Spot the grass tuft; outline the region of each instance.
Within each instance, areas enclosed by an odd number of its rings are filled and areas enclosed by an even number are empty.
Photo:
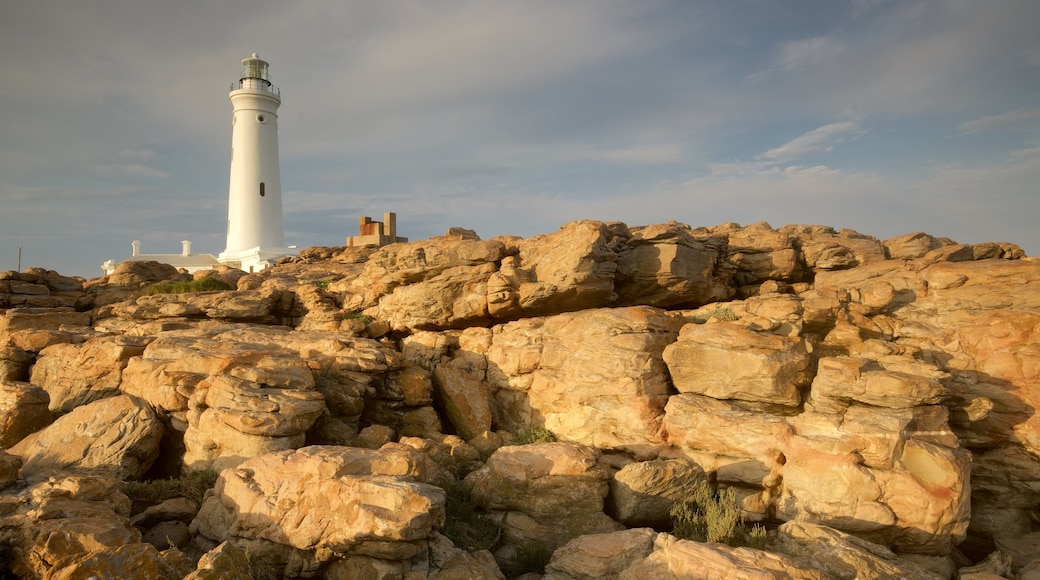
[[[534,427],[526,430],[518,434],[514,440],[514,445],[524,445],[538,443],[547,443],[556,442],[557,438],[550,430],[540,427]]]
[[[222,291],[233,290],[234,288],[228,284],[216,278],[207,276],[196,280],[178,282],[160,283],[154,284],[141,291],[140,295],[148,296],[161,294],[198,293],[212,291]]]
[[[716,493],[704,482],[700,482],[692,490],[687,500],[675,503],[671,510],[673,525],[672,534],[678,538],[702,542],[713,542],[722,543],[735,547],[745,546],[760,549],[766,544],[766,529],[756,524],[749,529],[744,522],[737,505],[735,489],[729,488]]]
[[[552,554],[546,545],[540,542],[530,542],[518,546],[512,557],[506,563],[502,571],[509,579],[516,578],[526,573],[544,574],[546,565],[550,562]]]
[[[499,523],[489,516],[479,512],[470,492],[462,482],[455,481],[441,487],[446,491],[446,501],[445,505],[446,521],[444,533],[457,547],[472,552],[492,548],[497,542],[501,533],[501,527]]]
[[[201,504],[206,491],[214,487],[217,477],[217,473],[209,470],[190,472],[178,478],[125,483],[123,491],[132,501],[147,504],[154,504],[178,497],[186,497],[192,499]]]

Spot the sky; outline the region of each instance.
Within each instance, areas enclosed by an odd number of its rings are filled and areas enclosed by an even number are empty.
[[[0,26],[0,271],[30,266],[93,279],[104,261],[128,258],[135,239],[146,253],[180,253],[182,240],[191,240],[193,252],[218,254],[225,248],[231,132],[230,84],[240,76],[240,60],[255,52],[266,61],[282,97],[278,123],[286,244],[335,247],[357,232],[358,217],[397,213],[398,233],[416,242],[459,225],[483,237],[545,235],[576,219],[621,221],[631,226],[677,221],[695,227],[726,223],[815,224],[855,230],[881,239],[921,231],[967,243],[1007,240],[1040,257],[1040,3],[1035,0],[243,0],[8,0]]]

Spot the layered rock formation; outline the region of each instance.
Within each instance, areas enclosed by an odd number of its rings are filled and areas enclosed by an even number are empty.
[[[27,578],[103,577],[500,578],[520,553],[536,544],[548,550],[544,578],[793,577],[949,578],[957,571],[1027,577],[1040,569],[1032,547],[1040,541],[1040,264],[1008,243],[964,245],[918,233],[882,241],[852,231],[813,226],[725,225],[697,229],[674,223],[640,227],[583,220],[531,239],[452,236],[377,248],[316,248],[260,274],[208,271],[237,289],[197,294],[145,294],[153,282],[191,279],[167,266],[139,262],[122,264],[112,276],[87,282],[38,269],[0,275],[0,529],[6,571]],[[764,550],[693,542],[671,536],[670,508],[701,482],[735,493],[743,517],[771,530]],[[127,498],[128,483],[210,471],[217,481],[204,497],[145,505]],[[497,532],[473,553],[451,542],[450,490],[461,488]],[[548,429],[558,441],[515,446],[515,435],[534,429]]]

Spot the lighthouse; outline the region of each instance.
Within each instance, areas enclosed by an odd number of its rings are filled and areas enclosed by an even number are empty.
[[[270,82],[269,64],[254,53],[243,60],[240,79],[232,84],[229,97],[233,107],[231,155],[226,249],[219,256],[219,262],[250,272],[262,270],[279,258],[293,254],[293,250],[285,247],[277,133],[277,110],[281,103],[279,89]]]

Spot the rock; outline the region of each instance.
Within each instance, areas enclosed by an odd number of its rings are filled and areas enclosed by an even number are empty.
[[[181,521],[187,523],[193,520],[199,509],[199,505],[195,500],[185,497],[176,497],[148,507],[143,511],[134,516],[131,521],[135,526],[144,527],[151,527],[159,523],[169,521]]]
[[[697,483],[707,481],[707,476],[700,467],[691,461],[680,459],[656,460],[632,463],[623,467],[614,474],[610,482],[610,491],[607,502],[609,512],[619,521],[629,527],[644,525],[660,525],[670,523],[670,511],[675,502],[688,500]]]
[[[830,578],[827,574],[817,570],[810,564],[782,555],[746,548],[732,548],[723,544],[703,543],[678,539],[662,532],[655,537],[652,554],[628,567],[617,576],[621,580],[637,580],[647,578],[678,578],[699,579],[727,578],[742,579],[781,578],[795,580],[824,580]]]
[[[812,394],[814,407],[831,412],[839,412],[852,401],[879,407],[894,408],[906,408],[921,405],[935,405],[942,401],[946,391],[940,379],[946,378],[947,374],[927,365],[905,365],[904,370],[887,370],[884,364],[869,359],[845,357],[827,357],[819,360],[817,373],[812,383]],[[892,367],[898,368],[894,360]]]
[[[20,457],[8,453],[0,449],[0,491],[9,487],[15,484],[18,478],[19,471],[22,465],[22,461]]]
[[[733,283],[738,287],[757,285],[769,280],[773,280],[791,283],[809,280],[809,271],[796,247],[796,240],[792,235],[774,230],[768,223],[760,222],[742,228],[737,224],[725,224],[711,228],[697,228],[692,231],[696,235],[725,236],[728,241],[728,254],[727,259],[735,269]]]
[[[258,456],[222,472],[212,493],[208,495],[191,527],[192,531],[218,542],[236,539],[262,540],[302,552],[295,557],[315,558],[320,563],[348,554],[359,554],[391,559],[407,559],[417,554],[423,541],[444,525],[444,490],[414,480],[419,474],[415,452],[400,446],[377,451],[327,446],[313,446],[295,450]]]
[[[658,434],[663,408],[668,396],[669,384],[661,352],[676,336],[683,320],[666,312],[648,307],[597,309],[539,319],[528,319],[495,327],[487,355],[488,365],[487,378],[492,390],[492,411],[495,424],[516,433],[533,426],[544,426],[560,438],[606,449],[624,449],[640,455],[650,454],[662,444]]]
[[[0,380],[0,448],[9,448],[17,443],[32,433],[42,429],[51,423],[52,419],[49,409],[49,397],[43,389],[28,383],[14,382]]]
[[[105,552],[140,542],[140,534],[129,522],[130,500],[118,490],[116,479],[105,476],[72,476],[62,475],[21,488],[12,496],[10,490],[0,497],[5,501],[5,517],[0,520],[0,536],[4,537],[9,549],[11,571],[19,577],[48,577],[78,560],[90,558],[90,554]]]
[[[555,233],[526,239],[519,244],[519,263],[516,274],[520,282],[515,289],[519,307],[526,316],[538,316],[610,305],[615,300],[614,279],[617,268],[617,254],[612,244],[614,235],[605,223],[592,221],[578,221],[567,224]]]
[[[463,333],[460,337],[458,350],[451,361],[437,365],[433,372],[433,382],[437,399],[448,419],[462,438],[468,440],[490,430],[492,423],[492,414],[490,404],[490,398],[486,382],[487,360],[483,355],[492,339],[492,333],[484,329],[475,329]]]
[[[541,443],[522,446],[501,447],[490,456],[485,467],[466,475],[465,483],[471,490],[475,502],[484,509],[509,512],[505,517],[503,534],[507,543],[515,546],[537,540],[552,550],[581,535],[616,531],[623,527],[603,514],[603,502],[608,492],[609,470],[597,449],[574,443]]]
[[[42,350],[32,370],[30,382],[43,388],[50,397],[50,410],[67,413],[78,406],[118,394],[122,372],[131,357],[138,356],[145,350],[142,342],[122,337],[98,337],[89,340],[82,344],[56,344]]]
[[[142,535],[142,542],[149,544],[160,550],[165,550],[169,548],[177,548],[184,549],[188,547],[192,539],[188,524],[180,521],[164,521],[156,524],[145,531]]]
[[[28,382],[30,370],[34,359],[32,353],[28,352],[21,348],[14,345],[4,345],[0,347],[0,381]]]
[[[123,261],[117,265],[114,271],[108,277],[108,283],[117,286],[125,286],[133,288],[139,288],[148,284],[165,281],[185,281],[191,279],[190,275],[182,274],[174,267],[168,264],[152,261]]]
[[[727,245],[726,239],[719,237],[695,237],[687,226],[673,222],[665,225],[631,228],[626,248],[618,253],[618,266],[615,284],[620,305],[647,305],[664,308],[670,307],[698,305],[726,299],[733,294],[727,283],[733,272],[724,267]]]
[[[883,243],[886,251],[891,259],[904,260],[910,260],[920,258],[929,252],[945,245],[943,241],[923,232],[916,232],[887,239]]]
[[[584,535],[569,542],[555,551],[545,570],[544,580],[594,580],[602,578],[615,578],[632,564],[647,557],[653,550],[656,532],[649,528],[638,528],[610,533]]]
[[[78,312],[71,308],[12,308],[0,315],[0,333],[11,333],[18,330],[59,330],[63,327],[83,327],[91,324],[91,314],[87,312]]]
[[[836,530],[802,521],[791,521],[782,525],[769,545],[772,550],[812,563],[816,569],[832,578],[864,579],[871,578],[911,578],[923,580],[941,580],[941,576],[921,567],[901,559],[885,547]]]
[[[24,464],[20,475],[25,478],[39,478],[58,471],[73,470],[105,470],[122,479],[138,479],[146,472],[158,455],[163,427],[155,413],[143,401],[123,394],[79,407],[59,418],[43,430],[30,435],[7,451],[23,458]]]
[[[806,343],[801,339],[756,332],[736,324],[719,323],[715,324],[688,324],[684,326],[677,341],[664,349],[663,356],[677,391],[705,395],[719,399],[733,399],[796,406],[800,403],[800,392],[810,381],[811,361]]]
[[[253,568],[244,549],[240,548],[229,542],[225,541],[209,551],[202,555],[194,572],[191,572],[184,576],[184,580],[254,580]]]
[[[847,269],[887,259],[884,245],[875,238],[861,234],[852,230],[844,229],[837,232],[832,228],[824,226],[789,225],[780,228],[779,232],[788,234],[796,239],[806,265],[816,272],[822,271]]]

